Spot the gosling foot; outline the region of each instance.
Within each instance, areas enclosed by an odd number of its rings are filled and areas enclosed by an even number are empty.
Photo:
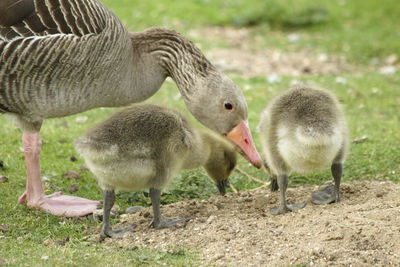
[[[129,226],[112,229],[108,229],[108,230],[103,229],[101,235],[103,239],[107,237],[116,238],[120,238],[127,234],[134,232],[135,226],[136,228],[136,224],[131,224],[133,225],[129,225]]]
[[[317,191],[313,191],[312,194],[312,200],[311,198],[312,203],[320,205],[328,204],[341,201],[340,200],[340,197],[335,190],[335,186],[332,184],[331,184],[322,189]]]
[[[184,223],[192,219],[190,218],[192,217],[187,217],[183,218],[162,218],[157,224],[153,219],[149,226],[154,228],[157,229],[169,228],[177,225],[178,224]]]
[[[274,207],[270,209],[270,213],[273,215],[285,214],[285,213],[301,209],[305,207],[307,203],[304,200],[304,202],[289,204],[285,207],[280,206]]]

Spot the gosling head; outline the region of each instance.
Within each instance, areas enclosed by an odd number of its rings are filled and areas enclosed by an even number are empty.
[[[212,151],[208,160],[204,167],[207,173],[212,179],[215,183],[221,195],[226,195],[226,189],[229,185],[229,181],[228,179],[230,175],[236,166],[237,162],[237,152],[235,148],[230,144],[226,143],[222,143],[218,144],[213,144]]]
[[[240,148],[244,157],[259,169],[262,165],[262,161],[255,147],[249,127],[248,122],[248,108],[243,94],[239,87],[225,75],[217,71],[211,72],[205,78],[197,80],[196,87],[201,89],[191,91],[194,94],[189,98],[185,99],[187,106],[196,119],[211,129],[221,134],[226,136]]]

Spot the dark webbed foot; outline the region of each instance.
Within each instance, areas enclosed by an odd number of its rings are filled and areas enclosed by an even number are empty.
[[[101,239],[108,237],[116,238],[124,236],[125,234],[133,232],[136,225],[135,224],[129,225],[131,226],[117,228],[113,229],[111,228],[110,219],[110,213],[115,201],[115,194],[114,190],[104,190],[104,197],[103,218],[103,225],[101,233]]]
[[[305,207],[307,203],[304,200],[304,202],[289,204],[286,205],[286,207],[282,207],[280,206],[274,207],[270,209],[270,213],[273,215],[277,215],[282,214],[289,212],[294,211],[301,209]]]
[[[313,191],[312,194],[312,200],[311,198],[312,203],[320,205],[333,203],[335,202],[339,202],[340,200],[340,198],[339,194],[336,193],[335,186],[332,184],[331,184],[322,189],[317,191]]]
[[[180,223],[184,223],[190,220],[191,218],[192,217],[180,218],[165,218],[161,215],[160,208],[160,203],[161,193],[160,189],[150,188],[150,195],[152,202],[154,218],[150,224],[149,226],[153,226],[155,229],[159,229],[172,227]]]
[[[184,223],[192,219],[190,218],[192,217],[187,217],[183,218],[162,218],[157,224],[153,219],[149,226],[156,228],[154,229],[160,229],[173,227],[179,224]]]
[[[134,232],[134,230],[136,226],[136,224],[133,224],[129,226],[112,229],[108,229],[108,230],[103,229],[101,234],[103,238],[107,237],[116,238],[120,238],[124,236],[126,234]]]

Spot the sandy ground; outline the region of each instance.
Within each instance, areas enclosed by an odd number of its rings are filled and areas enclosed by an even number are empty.
[[[232,193],[225,196],[214,196],[207,200],[199,201],[189,200],[161,207],[163,215],[169,217],[182,217],[191,216],[192,220],[183,225],[168,229],[156,230],[148,227],[152,217],[151,207],[142,209],[134,214],[121,214],[118,225],[137,224],[135,232],[120,239],[105,239],[105,244],[115,245],[116,241],[121,247],[144,246],[166,249],[179,246],[196,248],[201,251],[201,257],[207,262],[217,266],[284,266],[292,264],[341,266],[400,266],[400,185],[387,181],[362,181],[341,185],[342,200],[340,203],[320,206],[310,203],[311,191],[317,187],[300,187],[288,189],[288,199],[289,203],[307,200],[307,205],[304,209],[282,215],[274,216],[269,213],[269,209],[279,204],[279,192],[271,192],[266,188],[243,192],[239,195]]]

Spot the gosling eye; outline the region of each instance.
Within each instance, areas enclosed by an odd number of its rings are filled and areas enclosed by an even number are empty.
[[[225,101],[224,106],[226,110],[231,110],[229,111],[233,110],[233,105],[231,103],[227,102],[226,103]]]

